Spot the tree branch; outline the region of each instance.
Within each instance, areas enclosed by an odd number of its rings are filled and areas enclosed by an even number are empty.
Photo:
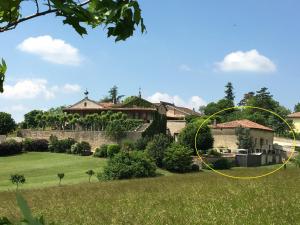
[[[13,22],[9,22],[6,26],[2,27],[0,27],[0,33],[3,32],[14,29],[17,25],[28,20],[38,17],[53,13],[60,11],[57,9],[51,9],[51,5],[49,5],[49,9],[45,11],[41,12],[38,12],[32,15],[22,18],[19,19]],[[82,3],[77,5],[78,6],[83,6],[88,4],[92,0],[88,0]],[[39,10],[38,8],[37,10]]]

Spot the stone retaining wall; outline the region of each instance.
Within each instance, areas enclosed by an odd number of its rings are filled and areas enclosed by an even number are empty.
[[[22,130],[20,131],[21,137],[25,138],[38,139],[49,139],[51,135],[55,136],[59,139],[63,139],[72,138],[79,142],[84,141],[88,142],[92,146],[92,150],[93,150],[103,144],[119,143],[123,140],[116,141],[109,139],[106,135],[105,137],[105,132],[101,131],[67,131],[53,130],[49,131],[33,130],[25,129],[27,130]],[[126,132],[126,137],[122,139],[128,139],[134,141],[138,139],[142,136],[142,132]]]

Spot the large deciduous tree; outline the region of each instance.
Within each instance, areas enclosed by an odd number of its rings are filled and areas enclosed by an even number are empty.
[[[34,0],[30,1],[26,0],[2,0],[0,3],[0,32],[4,32],[15,29],[20,24],[27,21],[50,14],[55,14],[56,17],[61,17],[63,24],[67,24],[73,27],[76,32],[82,36],[83,35],[87,34],[87,27],[95,28],[98,27],[103,27],[106,29],[108,37],[112,36],[116,41],[125,40],[132,35],[136,27],[140,27],[142,34],[145,30],[145,27],[138,2],[135,0]],[[0,65],[0,92],[3,92],[3,85],[6,69],[6,65],[4,59]],[[27,3],[33,3],[32,7]]]
[[[300,112],[300,103],[297,103],[294,108],[294,112]]]
[[[15,121],[12,118],[10,114],[4,112],[0,112],[0,135],[5,135],[9,133],[15,129],[16,125]]]
[[[194,150],[194,154],[196,154],[196,150],[204,152],[213,147],[213,144],[214,140],[210,129],[208,126],[209,120],[205,125],[204,123],[198,133],[197,138],[196,135],[198,130],[201,125],[204,121],[204,119],[198,119],[197,121],[190,123],[180,132],[179,136],[178,141],[181,145],[186,146]],[[195,144],[195,143],[195,139],[196,137],[197,150]]]

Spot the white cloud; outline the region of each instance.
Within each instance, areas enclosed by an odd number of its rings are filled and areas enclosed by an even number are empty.
[[[191,67],[189,65],[185,64],[181,64],[179,67],[179,70],[183,71],[188,72],[192,71]]]
[[[276,70],[276,66],[270,59],[265,56],[260,54],[257,50],[253,49],[254,50],[246,51],[247,52],[239,51],[233,52],[229,54],[224,57],[223,61],[217,63],[217,67],[220,71],[229,72],[241,71],[248,72],[264,72],[264,73],[277,71]]]
[[[1,96],[1,97],[9,99],[16,99],[14,100],[21,99],[33,99],[38,97],[42,97],[48,99],[54,98],[54,92],[48,88],[47,84],[47,80],[43,79],[25,79],[27,80],[22,80],[17,82],[13,85],[4,85],[4,92]]]
[[[78,49],[67,43],[63,40],[59,39],[55,39],[48,35],[43,36],[32,37],[25,39],[22,43],[17,46],[18,49],[22,51],[40,56],[43,60],[48,61],[52,63],[58,64],[73,65],[79,65],[82,60],[79,54]]]
[[[28,112],[28,108],[26,107],[22,104],[15,104],[17,105],[6,106],[2,108],[0,106],[0,111],[6,112],[11,114],[13,118],[14,118],[16,122],[21,122],[24,118],[24,113]]]
[[[56,85],[54,86],[50,86],[48,85],[48,81],[44,79],[24,79],[26,80],[21,80],[16,82],[15,84],[11,85],[8,84],[4,85],[4,92],[0,97],[1,98],[15,100],[34,99],[38,98],[51,99],[55,98],[56,94],[59,93],[66,93],[68,94],[80,91],[81,87],[77,84],[65,84],[65,85],[61,87]]]
[[[198,111],[199,107],[207,104],[206,103],[200,96],[194,96],[190,97],[187,101],[184,100],[179,96],[178,95],[172,96],[166,93],[157,92],[147,98],[148,101],[155,103],[162,101],[173,103],[177,106],[187,107],[188,108],[193,109],[193,108]]]
[[[67,93],[73,93],[78,92],[82,89],[81,88],[78,84],[65,84],[63,87],[63,91]]]

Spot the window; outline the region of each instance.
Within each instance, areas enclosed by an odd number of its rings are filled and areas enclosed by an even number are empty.
[[[84,102],[84,107],[87,107],[87,102]]]

